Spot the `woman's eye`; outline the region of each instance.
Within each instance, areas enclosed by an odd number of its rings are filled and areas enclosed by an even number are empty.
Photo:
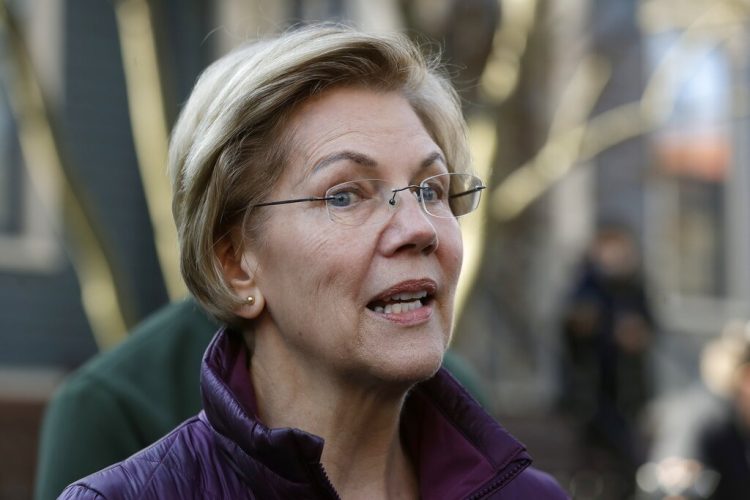
[[[443,197],[444,190],[441,186],[433,184],[428,184],[421,187],[420,190],[421,198],[426,202],[433,202],[440,201]]]
[[[356,203],[361,199],[359,195],[353,190],[349,189],[350,190],[343,190],[332,193],[329,194],[328,205],[339,208],[345,208],[350,206]]]

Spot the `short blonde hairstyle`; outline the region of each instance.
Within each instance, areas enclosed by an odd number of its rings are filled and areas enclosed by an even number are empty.
[[[190,292],[208,312],[223,322],[236,323],[238,319],[233,312],[242,302],[226,282],[215,251],[217,243],[235,226],[242,225],[243,233],[251,237],[258,232],[262,222],[249,210],[253,205],[263,201],[274,186],[285,166],[289,139],[285,127],[294,111],[301,102],[333,86],[355,86],[402,93],[420,118],[428,132],[442,150],[451,171],[466,171],[469,167],[469,152],[464,121],[456,92],[439,70],[436,62],[426,60],[417,47],[402,34],[368,34],[346,27],[329,25],[308,27],[241,47],[214,62],[200,76],[173,130],[168,163],[173,190],[172,207],[179,239],[181,272]]]

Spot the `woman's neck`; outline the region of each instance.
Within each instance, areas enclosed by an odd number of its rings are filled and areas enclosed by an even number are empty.
[[[383,388],[374,383],[368,387],[358,381],[306,367],[297,360],[288,359],[277,352],[262,352],[255,351],[250,368],[250,376],[254,387],[260,421],[270,428],[287,427],[298,428],[325,439],[321,461],[330,480],[342,498],[418,498],[416,475],[400,438],[399,429],[400,414],[407,388]]]

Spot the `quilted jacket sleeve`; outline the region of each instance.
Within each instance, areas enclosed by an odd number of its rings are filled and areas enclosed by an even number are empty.
[[[58,500],[106,500],[106,497],[94,490],[85,486],[79,485],[72,485],[64,490],[62,494],[58,498]]]

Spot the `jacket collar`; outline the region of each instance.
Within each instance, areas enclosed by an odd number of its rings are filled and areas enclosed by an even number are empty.
[[[498,487],[511,480],[530,464],[531,460],[524,447],[491,418],[446,370],[441,369],[435,376],[415,387],[408,396],[402,414],[401,433],[418,471],[422,498],[453,498],[466,497],[493,484]],[[205,352],[201,373],[201,384],[204,403],[203,419],[217,432],[217,442],[239,471],[255,485],[273,481],[276,487],[299,488],[306,484],[333,493],[325,477],[320,461],[324,443],[322,438],[295,428],[268,428],[258,421],[254,393],[249,379],[246,349],[241,335],[221,328]],[[263,482],[258,481],[259,475],[265,476]]]

